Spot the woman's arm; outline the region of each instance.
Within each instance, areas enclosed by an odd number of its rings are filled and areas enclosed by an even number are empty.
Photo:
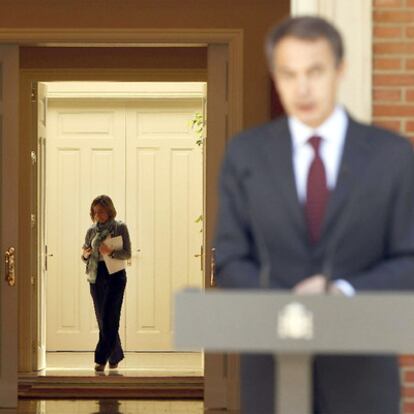
[[[120,250],[115,250],[111,253],[111,257],[117,259],[123,260],[127,260],[131,258],[131,246],[129,234],[128,229],[125,223],[119,223],[118,228],[118,232],[122,237],[123,244],[123,248]]]
[[[85,237],[85,241],[82,247],[82,253],[81,258],[83,262],[87,263],[92,250],[91,245],[92,234],[92,230],[90,227],[87,232]]]

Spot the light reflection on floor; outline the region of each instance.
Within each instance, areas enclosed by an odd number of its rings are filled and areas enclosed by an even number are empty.
[[[91,400],[22,400],[19,400],[17,414],[114,414],[202,414],[204,405],[202,401],[174,401],[170,400],[166,401],[140,400],[117,400],[113,399]]]
[[[203,357],[201,353],[141,352],[125,352],[125,359],[121,362],[117,371],[118,375],[137,377],[153,376],[162,377],[180,376],[203,377]],[[94,374],[94,357],[93,352],[47,352],[47,368],[36,373],[36,376],[89,376]],[[106,374],[110,373],[109,369],[106,369]]]

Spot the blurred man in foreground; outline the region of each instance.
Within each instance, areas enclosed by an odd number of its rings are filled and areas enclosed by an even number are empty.
[[[270,32],[266,46],[270,70],[287,115],[275,121],[241,133],[230,142],[223,164],[220,182],[220,206],[215,246],[218,286],[232,288],[262,288],[288,290],[298,294],[320,294],[326,292],[351,296],[363,291],[414,289],[414,159],[412,147],[407,140],[388,131],[356,122],[335,99],[344,68],[344,54],[341,36],[331,24],[319,17],[299,17],[286,20]],[[369,356],[319,355],[314,358],[314,412],[321,414],[390,414],[399,412],[400,386],[397,359],[392,355]],[[274,365],[272,356],[242,355],[241,362],[242,413],[247,414],[269,414],[273,412]]]

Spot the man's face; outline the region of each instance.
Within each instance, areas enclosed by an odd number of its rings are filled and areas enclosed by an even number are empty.
[[[288,115],[296,117],[302,122],[313,128],[320,126],[331,114],[336,104],[336,93],[343,70],[343,64],[337,64],[331,47],[327,40],[322,38],[310,41],[292,37],[285,37],[275,47],[273,57],[273,77],[282,102]]]

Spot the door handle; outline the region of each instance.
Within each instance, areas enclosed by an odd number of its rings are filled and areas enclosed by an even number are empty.
[[[53,257],[53,254],[48,253],[48,247],[46,244],[44,247],[44,270],[47,271],[48,269],[48,257]]]
[[[131,266],[132,264],[132,258],[138,255],[136,254],[132,254],[132,257],[129,259],[127,259],[127,266]],[[141,249],[136,249],[136,252],[139,253],[141,252]]]
[[[45,254],[44,261],[44,270],[47,271],[48,269],[48,257],[53,257],[53,254]]]
[[[16,283],[15,264],[15,249],[14,247],[10,247],[5,253],[5,279],[9,286],[13,287]]]
[[[197,258],[199,257],[200,259],[200,268],[202,272],[203,270],[203,246],[200,246],[200,254],[194,254],[194,257]]]

